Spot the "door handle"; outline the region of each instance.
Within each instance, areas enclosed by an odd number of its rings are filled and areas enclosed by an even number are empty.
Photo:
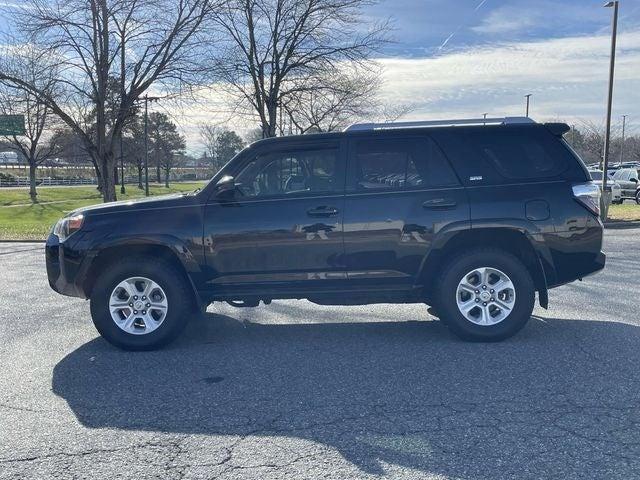
[[[437,198],[431,199],[426,201],[422,203],[423,208],[432,209],[451,208],[457,206],[457,202],[453,199],[449,198]]]
[[[337,215],[339,212],[337,208],[329,206],[321,206],[317,207],[311,208],[307,210],[307,214],[312,217],[329,217]]]

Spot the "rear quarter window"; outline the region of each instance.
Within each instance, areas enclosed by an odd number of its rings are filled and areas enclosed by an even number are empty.
[[[464,183],[469,186],[478,185],[514,183],[545,180],[564,179],[574,181],[585,181],[589,179],[583,165],[563,144],[562,140],[551,133],[542,125],[509,125],[507,126],[453,127],[434,131],[434,137],[444,150]]]
[[[468,133],[465,140],[477,156],[482,158],[493,166],[505,178],[518,180],[527,179],[538,179],[554,177],[566,170],[567,166],[566,158],[559,150],[559,145],[554,145],[557,141],[544,132],[532,129],[524,130],[513,128],[504,128],[494,132],[483,132],[479,130]]]

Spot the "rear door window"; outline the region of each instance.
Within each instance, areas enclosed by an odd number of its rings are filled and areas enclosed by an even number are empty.
[[[354,140],[351,147],[352,175],[353,179],[349,182],[351,190],[365,191],[392,190],[406,190],[457,185],[458,180],[439,147],[429,137],[411,137],[409,138],[374,138]]]

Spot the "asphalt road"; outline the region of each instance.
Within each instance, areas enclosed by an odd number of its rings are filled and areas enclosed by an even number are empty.
[[[538,309],[526,328],[514,338],[499,344],[466,344],[455,339],[420,306],[321,307],[302,301],[284,301],[253,309],[241,309],[215,304],[204,319],[191,322],[185,335],[167,350],[145,353],[124,353],[98,338],[89,318],[88,302],[57,295],[47,287],[41,246],[30,244],[0,244],[0,478],[133,478],[312,479],[397,478],[521,479],[560,478],[632,479],[640,477],[640,247],[640,230],[607,231],[606,250],[609,256],[606,270],[594,277],[551,291],[551,310]]]

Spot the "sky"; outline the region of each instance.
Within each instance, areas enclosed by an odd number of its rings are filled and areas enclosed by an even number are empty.
[[[372,19],[392,18],[394,42],[387,46],[380,61],[384,66],[383,96],[395,102],[406,102],[416,106],[409,118],[456,118],[462,116],[479,116],[484,113],[496,116],[524,114],[525,94],[532,94],[530,111],[535,120],[562,120],[578,123],[585,121],[603,123],[605,118],[610,46],[612,9],[603,7],[603,0],[388,0],[370,8],[366,14]],[[640,100],[640,0],[621,0],[613,112],[614,122],[619,122],[622,114],[628,115],[629,128],[640,131]]]
[[[610,52],[612,9],[603,7],[604,0],[383,0],[363,11],[362,23],[391,20],[391,40],[377,58],[383,68],[382,100],[387,104],[411,106],[411,111],[402,120],[422,120],[481,117],[484,112],[490,116],[516,116],[525,114],[525,94],[531,94],[530,114],[537,121],[564,121],[578,126],[586,122],[604,125]],[[612,121],[619,131],[622,114],[627,115],[627,132],[640,134],[640,0],[621,0]],[[191,114],[202,122],[216,115],[202,110]],[[197,129],[187,128],[188,137],[197,143]]]
[[[582,122],[605,123],[612,9],[603,7],[603,0],[382,0],[363,11],[362,24],[390,19],[392,40],[383,49],[376,60],[382,65],[383,81],[380,96],[386,104],[411,106],[411,111],[403,119],[409,120],[471,117],[524,115],[525,94],[531,94],[530,116],[539,121],[562,120],[579,126]],[[628,132],[640,134],[640,0],[621,0],[612,123],[619,124],[623,113],[627,115]],[[219,113],[223,107],[219,99],[211,98],[207,106],[193,110],[171,110],[188,139],[190,152],[195,153],[200,149],[198,123],[227,121],[228,117]],[[247,126],[241,121],[232,119],[228,126],[241,130]],[[19,4],[21,0],[0,0],[0,4]]]

